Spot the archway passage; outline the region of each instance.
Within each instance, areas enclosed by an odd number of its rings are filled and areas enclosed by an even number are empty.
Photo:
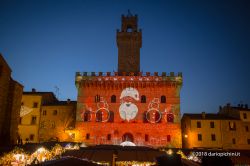
[[[133,135],[130,133],[126,133],[122,136],[122,140],[123,142],[128,141],[133,142],[134,140]]]

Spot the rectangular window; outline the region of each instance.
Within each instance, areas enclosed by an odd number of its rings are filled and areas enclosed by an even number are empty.
[[[33,104],[33,108],[38,108],[38,102],[34,102]]]
[[[234,144],[236,144],[236,139],[234,137],[232,140],[233,145]]]
[[[171,140],[171,136],[169,135],[167,135],[167,142],[170,142]]]
[[[198,134],[198,141],[202,141],[202,135],[200,134]]]
[[[36,116],[32,116],[31,122],[31,126],[32,125],[36,124]]]
[[[34,139],[34,134],[30,134],[29,139],[31,141],[35,140]]]
[[[210,128],[214,128],[215,124],[214,126],[214,122],[210,122]]]
[[[235,122],[229,122],[229,130],[234,131],[236,130],[236,126]]]
[[[216,137],[215,134],[211,134],[211,139],[212,141],[216,141]]]
[[[111,134],[108,134],[107,136],[107,140],[109,140],[110,142],[111,138]]]
[[[149,135],[147,134],[145,134],[145,142],[148,142],[149,140]]]
[[[201,122],[199,120],[197,123],[197,128],[201,128]]]
[[[243,118],[246,119],[247,119],[247,114],[245,113],[243,113]]]
[[[20,117],[19,120],[19,124],[22,124],[22,117]]]
[[[245,127],[246,132],[250,131],[249,130],[248,126],[245,126]]]
[[[54,129],[55,127],[55,122],[53,120],[51,123],[51,128]]]
[[[90,134],[88,132],[86,135],[86,140],[89,140],[90,138]]]
[[[247,139],[247,143],[250,144],[250,139]]]
[[[43,116],[46,116],[47,113],[46,110],[43,110]]]
[[[57,115],[57,110],[54,110],[53,113],[53,115]]]

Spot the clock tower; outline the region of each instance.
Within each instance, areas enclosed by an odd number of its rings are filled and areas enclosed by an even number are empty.
[[[136,75],[140,70],[140,49],[142,45],[142,33],[140,28],[138,31],[138,27],[137,24],[138,20],[137,15],[132,15],[129,11],[127,16],[122,15],[122,23],[120,31],[118,28],[117,32],[117,36],[118,56],[118,72],[121,76],[122,72],[126,72],[127,73],[132,72]]]

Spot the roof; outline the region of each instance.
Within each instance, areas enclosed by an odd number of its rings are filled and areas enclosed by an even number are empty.
[[[58,100],[55,96],[53,92],[40,92],[32,91],[30,92],[23,92],[23,95],[31,95],[42,96],[42,105],[46,105],[45,104],[57,102]]]
[[[185,113],[182,118],[184,118],[186,116],[190,118],[191,119],[193,119],[200,120],[198,119],[203,120],[201,119],[208,120],[238,120],[240,119],[231,117],[221,114],[205,113],[205,118],[202,117],[202,113],[198,114],[187,114]]]
[[[10,67],[0,52],[0,61],[1,61],[6,65],[4,66],[8,66],[6,67],[11,71],[12,71]]]

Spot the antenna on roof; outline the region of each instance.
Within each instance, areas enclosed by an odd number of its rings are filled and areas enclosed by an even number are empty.
[[[128,16],[132,16],[132,14],[128,8]]]
[[[57,86],[54,87],[55,89],[56,98],[59,100],[59,87]]]

